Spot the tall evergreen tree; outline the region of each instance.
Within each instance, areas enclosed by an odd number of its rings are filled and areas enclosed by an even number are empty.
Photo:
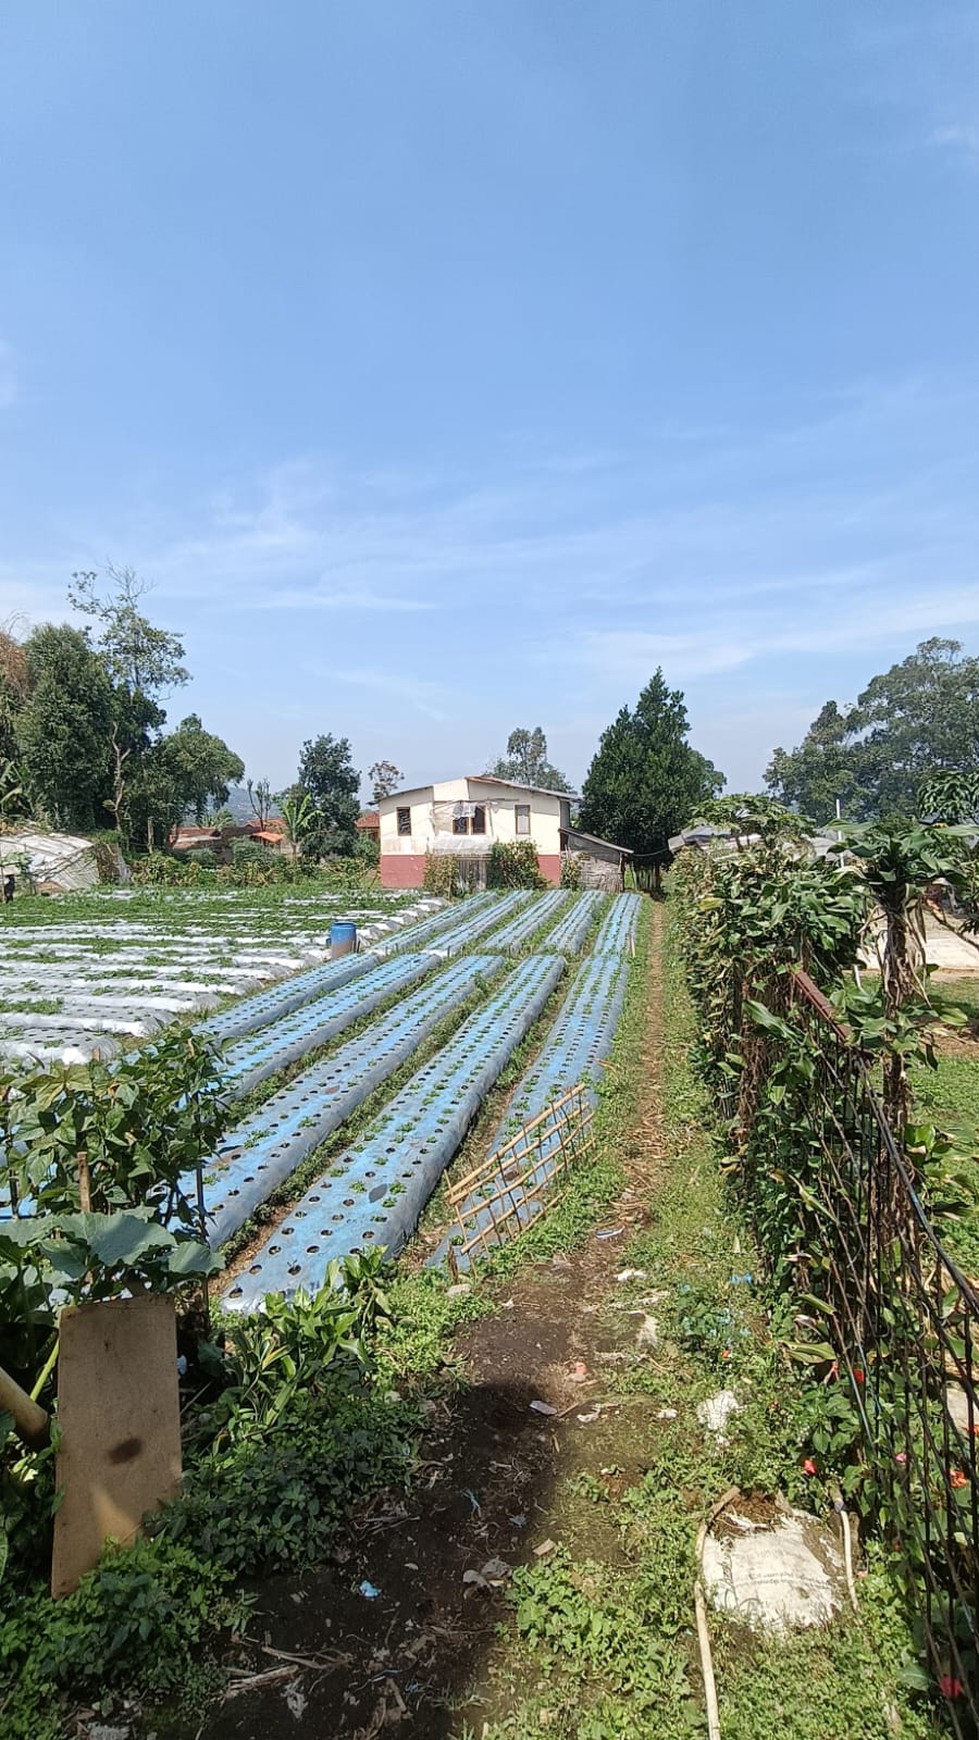
[[[584,830],[627,847],[640,856],[666,853],[668,839],[695,815],[700,806],[724,787],[724,776],[687,743],[689,724],[682,691],[668,689],[660,668],[641,693],[634,710],[624,707],[602,736],[584,783],[581,825]]]

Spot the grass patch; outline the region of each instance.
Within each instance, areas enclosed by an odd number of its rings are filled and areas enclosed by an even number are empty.
[[[605,1559],[562,1552],[517,1572],[512,1584],[512,1614],[503,1658],[493,1673],[506,1711],[475,1731],[459,1725],[459,1740],[476,1731],[487,1740],[544,1740],[557,1734],[588,1740],[677,1740],[706,1733],[693,1616],[695,1535],[711,1502],[733,1483],[745,1491],[782,1492],[799,1505],[827,1514],[827,1491],[846,1446],[834,1443],[832,1414],[822,1385],[815,1396],[788,1358],[791,1325],[758,1281],[760,1266],[749,1234],[728,1194],[709,1127],[704,1092],[687,1062],[694,1022],[673,940],[667,945],[664,1123],[672,1158],[657,1192],[651,1221],[623,1251],[623,1267],[646,1271],[608,1300],[609,1317],[655,1287],[661,1340],[651,1354],[633,1356],[610,1381],[620,1395],[643,1407],[645,1472],[617,1497],[587,1473],[570,1483],[571,1502],[611,1517],[621,1550]],[[913,1639],[888,1580],[871,1554],[858,1619],[844,1617],[828,1628],[774,1644],[715,1614],[711,1617],[724,1740],[767,1740],[774,1726],[783,1740],[928,1740],[947,1732],[942,1717],[901,1681],[915,1659]],[[706,1440],[696,1420],[696,1402],[722,1387],[735,1389],[741,1403],[722,1449]],[[635,1124],[620,1129],[618,1140],[628,1145]],[[814,1458],[820,1472],[813,1478],[803,1466]]]

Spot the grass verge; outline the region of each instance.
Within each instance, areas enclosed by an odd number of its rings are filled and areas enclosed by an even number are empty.
[[[694,1026],[673,941],[667,946],[663,1110],[670,1159],[647,1224],[622,1254],[624,1269],[641,1271],[608,1296],[608,1319],[655,1299],[660,1337],[651,1350],[629,1354],[612,1383],[623,1402],[623,1430],[642,1437],[642,1475],[620,1490],[614,1463],[576,1477],[563,1518],[565,1537],[588,1539],[587,1508],[602,1512],[604,1552],[562,1552],[516,1572],[507,1640],[494,1669],[496,1719],[474,1730],[460,1720],[457,1740],[549,1740],[556,1734],[579,1740],[678,1740],[707,1733],[693,1623],[694,1547],[698,1528],[713,1501],[732,1484],[746,1493],[782,1494],[824,1516],[835,1475],[832,1398],[792,1365],[791,1324],[759,1283],[759,1262],[726,1186],[709,1128],[705,1096],[686,1059]],[[888,1581],[871,1550],[862,1568],[859,1616],[843,1615],[829,1627],[776,1642],[761,1639],[731,1619],[710,1617],[724,1740],[766,1740],[775,1725],[782,1740],[925,1740],[946,1733],[942,1714],[915,1696],[902,1676],[913,1674],[914,1641]],[[722,1388],[734,1389],[739,1405],[722,1444],[708,1438],[697,1419],[697,1404]],[[635,1122],[618,1136],[628,1146]]]

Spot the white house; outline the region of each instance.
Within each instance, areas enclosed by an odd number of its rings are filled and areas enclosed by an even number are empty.
[[[380,872],[382,887],[411,888],[422,886],[427,853],[450,854],[471,862],[473,882],[481,882],[489,850],[494,842],[533,841],[541,874],[553,885],[560,884],[562,854],[570,850],[591,856],[591,846],[602,849],[593,855],[605,862],[611,856],[619,871],[629,852],[576,833],[571,824],[571,805],[576,796],[484,775],[457,778],[392,794],[379,803]]]

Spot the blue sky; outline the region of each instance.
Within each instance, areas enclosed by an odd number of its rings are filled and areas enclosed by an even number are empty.
[[[194,683],[169,703],[173,721],[194,708],[274,785],[291,778],[302,739],[325,730],[350,736],[358,766],[391,757],[413,782],[485,767],[515,724],[544,724],[553,760],[580,780],[602,728],[659,665],[688,698],[693,740],[739,787],[758,784],[772,746],[796,742],[826,697],[846,698],[930,633],[952,634],[979,652],[979,314],[979,11],[971,4],[859,0],[395,0],[52,1],[37,7],[0,3],[0,617],[61,618],[71,570],[129,562],[155,584],[150,613],[183,634]]]

